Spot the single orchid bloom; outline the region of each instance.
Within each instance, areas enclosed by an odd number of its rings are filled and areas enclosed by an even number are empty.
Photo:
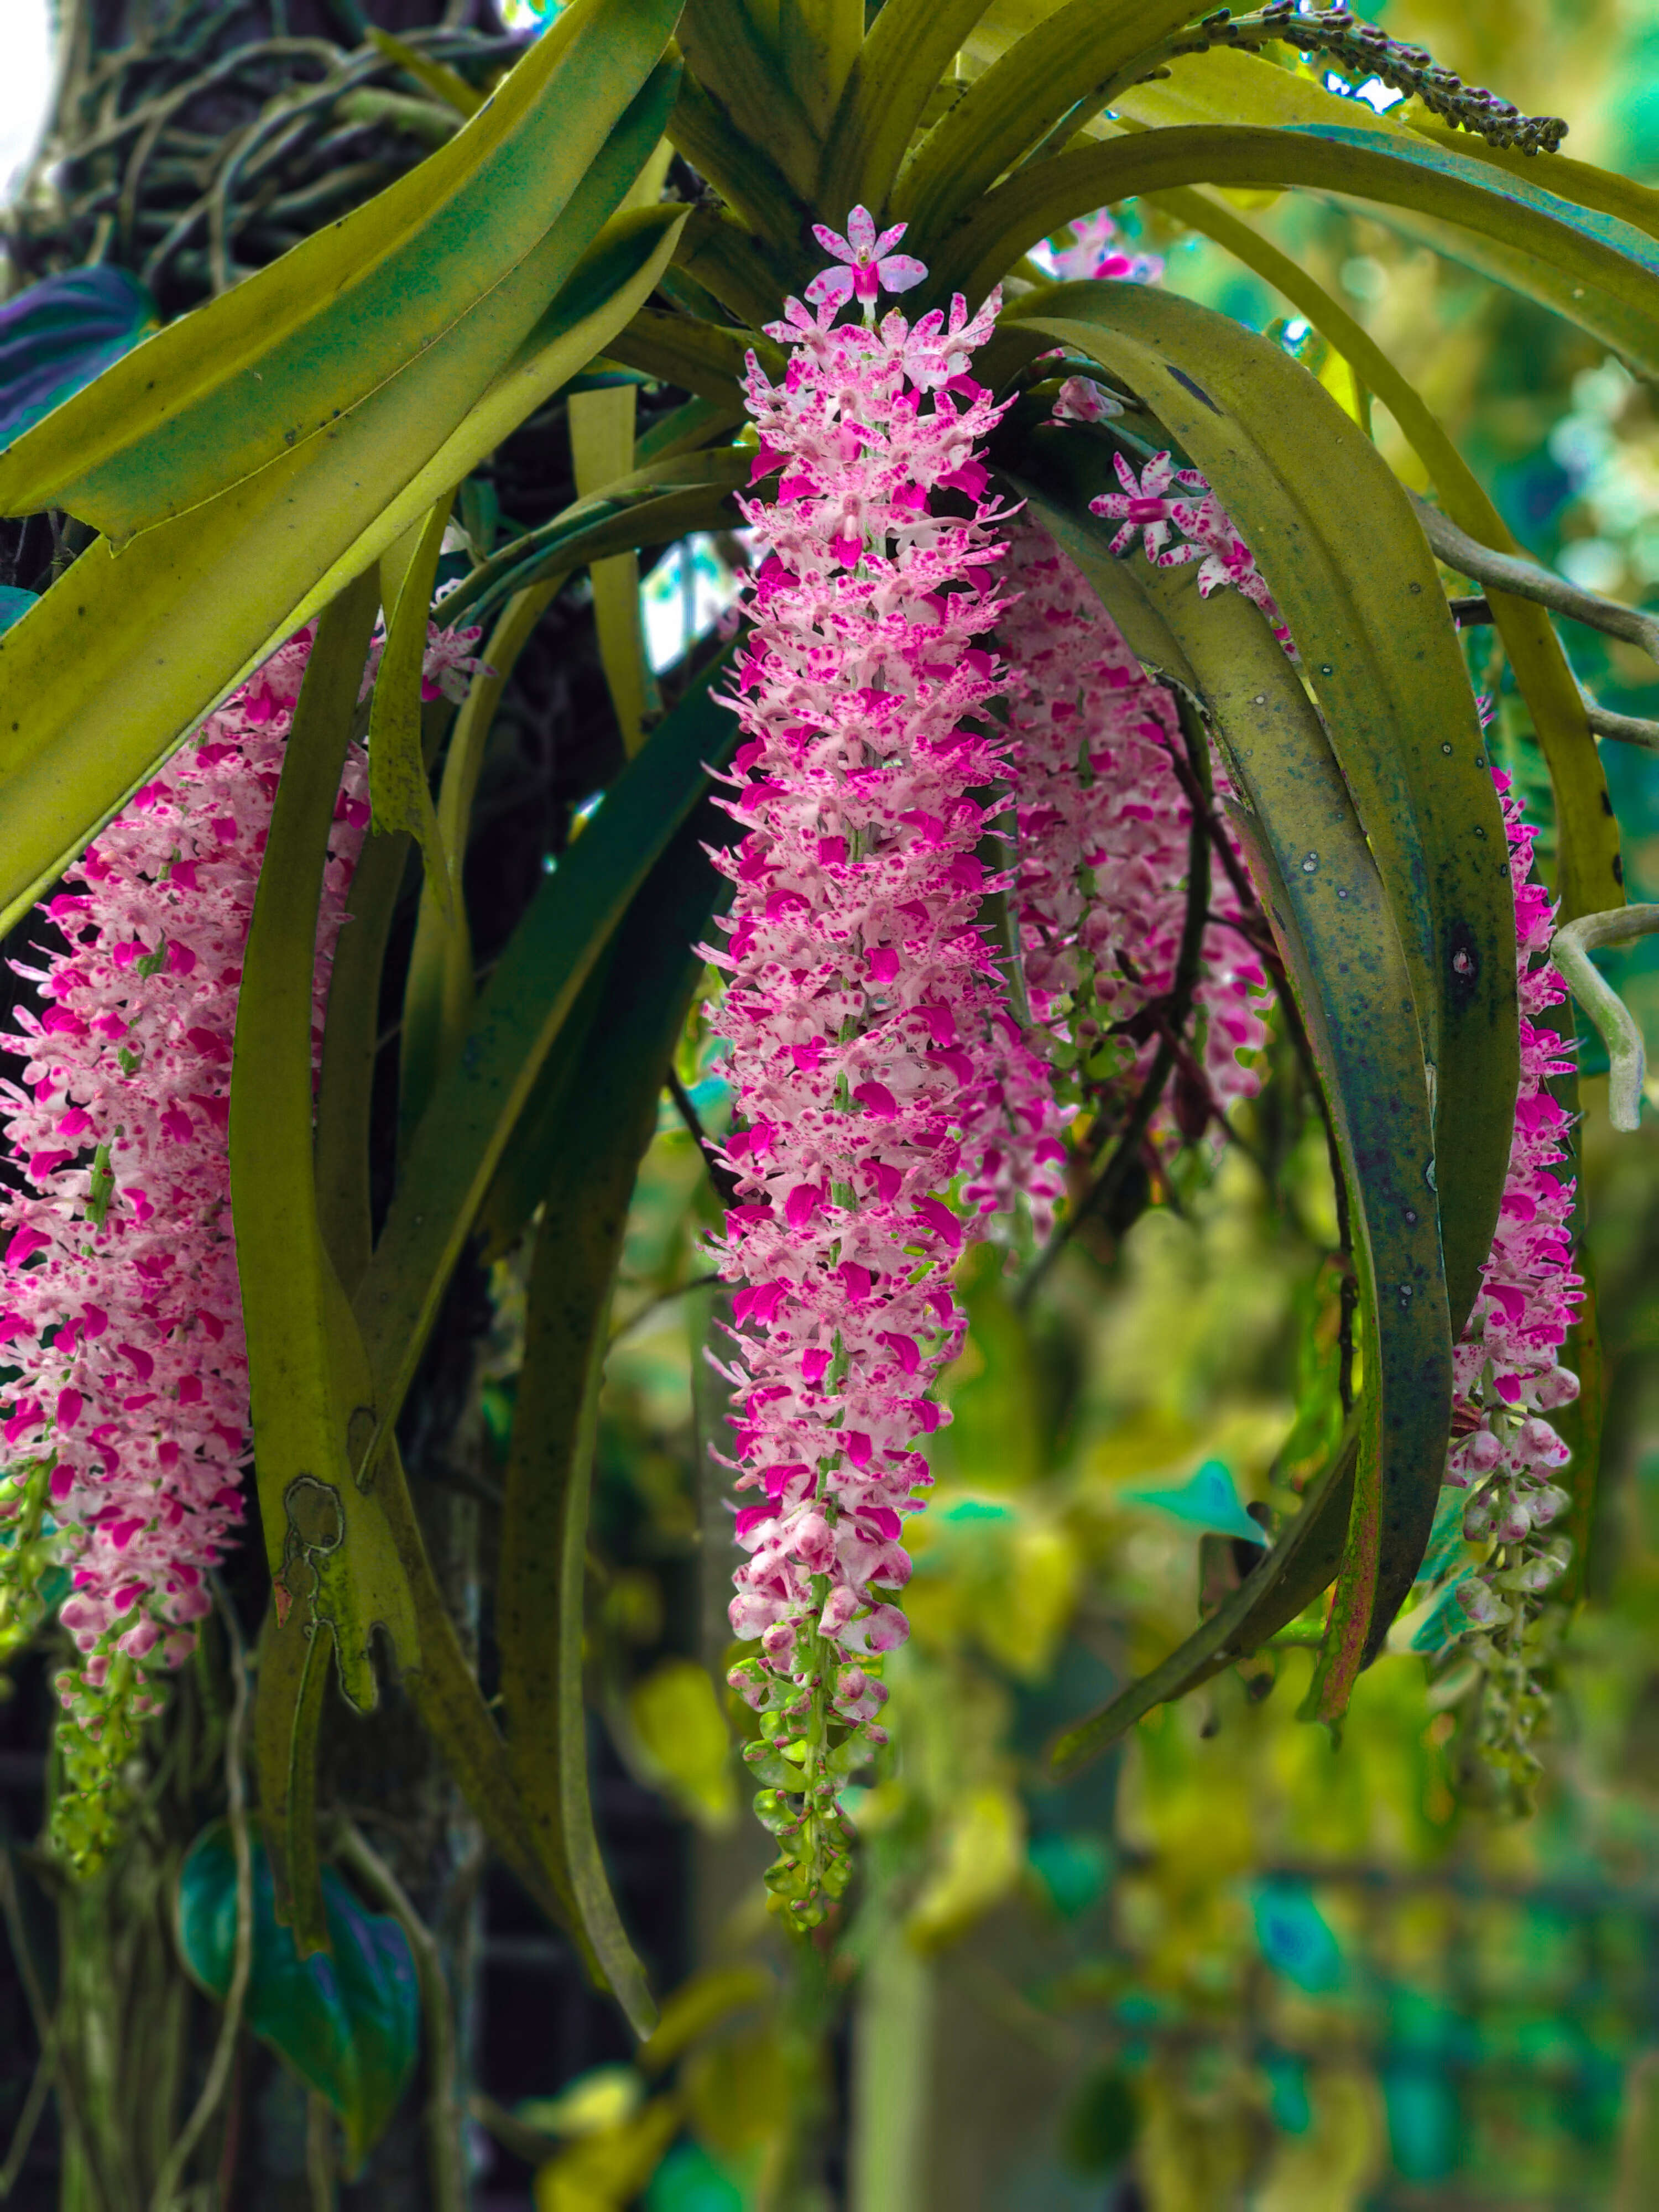
[[[851,210],[845,238],[824,225],[814,225],[813,234],[823,249],[844,265],[823,270],[806,286],[805,297],[816,307],[837,309],[854,298],[868,308],[877,301],[879,289],[896,294],[912,289],[927,274],[926,265],[913,257],[892,252],[908,227],[902,222],[878,234],[872,216],[861,205]]]

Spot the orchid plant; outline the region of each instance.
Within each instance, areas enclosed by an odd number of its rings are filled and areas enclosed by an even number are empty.
[[[963,1340],[953,1270],[982,1237],[1036,1298],[1060,1248],[1174,1192],[1184,1156],[1215,1153],[1283,1036],[1321,1099],[1346,1230],[1345,1433],[1251,1571],[1160,1667],[1057,1740],[1060,1770],[1099,1753],[1143,1712],[1297,1627],[1322,1642],[1308,1713],[1333,1725],[1417,1583],[1447,1482],[1487,1561],[1461,1591],[1494,1759],[1526,1771],[1541,1699],[1534,1616],[1572,1571],[1564,1535],[1595,1475],[1544,1418],[1571,1401],[1595,1316],[1571,1263],[1573,1061],[1548,949],[1553,926],[1623,904],[1617,830],[1585,702],[1548,618],[1565,586],[1524,561],[1451,441],[1369,335],[1224,197],[1234,185],[1355,194],[1601,336],[1641,374],[1659,364],[1659,200],[1559,153],[1562,125],[1523,118],[1343,13],[888,0],[866,25],[863,0],[576,0],[479,100],[461,79],[447,143],[375,199],[143,344],[0,453],[0,506],[65,513],[95,535],[0,641],[0,866],[9,927],[47,900],[7,1131],[4,1634],[32,1633],[50,1575],[69,1570],[62,1850],[93,1863],[120,1820],[120,1763],[211,1601],[208,1579],[255,1490],[271,1587],[254,1719],[260,1822],[301,1950],[324,1942],[312,1783],[325,1671],[368,1710],[382,1639],[493,1843],[644,2031],[652,2008],[592,1839],[580,1721],[585,1504],[621,1218],[692,1000],[726,1052],[736,1119],[705,1147],[726,1208],[708,1258],[730,1294],[715,1359],[732,1395],[735,1660],[782,1916],[809,1927],[833,1911],[854,1869],[843,1790],[884,1745],[882,1656],[904,1637],[905,1520],[925,1504],[937,1378]],[[398,1420],[459,1261],[533,1235],[526,1363],[502,1500],[499,1693],[487,1699],[433,1575],[398,1461]],[[547,871],[487,980],[475,976],[461,863],[490,725],[515,665],[565,585],[586,573],[620,739],[604,803]],[[1132,198],[1219,243],[1291,301],[1416,447],[1440,506],[1414,505],[1365,428],[1279,344],[1170,292],[1109,212]],[[705,648],[659,710],[627,603],[637,550],[741,525],[752,548],[734,645]],[[1446,577],[1478,581],[1549,763],[1558,844],[1547,889],[1514,798],[1494,781]],[[458,495],[520,422],[567,395],[579,496],[532,531],[478,535],[433,604]],[[391,915],[407,866],[421,882],[400,1021],[398,1157],[371,1182],[369,1103]],[[1380,117],[1285,62],[1297,51],[1373,66],[1412,98]],[[635,440],[641,386],[672,395]]]

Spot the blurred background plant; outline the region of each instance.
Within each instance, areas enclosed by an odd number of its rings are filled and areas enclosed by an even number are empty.
[[[1026,1312],[987,1248],[963,1264],[972,1334],[946,1385],[954,1422],[934,1440],[935,1509],[916,1525],[911,1643],[887,1662],[900,1749],[846,1805],[866,1848],[848,1905],[811,1942],[788,1942],[763,1909],[764,1843],[738,1815],[744,1708],[726,1692],[728,1540],[718,1392],[701,1358],[720,1314],[698,1244],[718,1210],[688,1117],[717,1132],[726,1091],[695,1018],[634,1200],[601,1417],[586,1655],[605,1832],[629,1911],[653,1906],[653,1964],[681,1978],[656,2033],[631,2062],[590,2005],[496,1998],[474,2051],[477,2203],[547,2212],[1328,2212],[1463,2207],[1634,2211],[1659,2199],[1659,1680],[1650,1630],[1659,1592],[1659,1133],[1613,1138],[1588,1036],[1579,1217],[1599,1289],[1606,1437],[1583,1564],[1535,1812],[1517,1821],[1484,1802],[1468,1752],[1470,1679],[1438,1653],[1431,1603],[1407,1613],[1358,1687],[1340,1745],[1295,1720],[1310,1662],[1292,1626],[1273,1651],[1141,1723],[1119,1752],[1062,1787],[1040,1758],[1054,1727],[1160,1658],[1249,1566],[1255,1506],[1284,1502],[1340,1426],[1338,1233],[1322,1127],[1284,1038],[1269,1046],[1274,1079],[1236,1115],[1237,1143],[1183,1152],[1158,1206],[1078,1239]],[[1342,298],[1445,421],[1528,550],[1589,588],[1659,607],[1659,422],[1653,397],[1589,340],[1379,220],[1304,196],[1238,193],[1237,212]],[[1357,11],[1528,109],[1569,114],[1575,155],[1651,177],[1659,139],[1659,6],[1652,0],[1390,0]],[[1165,257],[1166,283],[1324,364],[1293,303],[1159,208],[1124,212],[1135,248]],[[523,1260],[497,1261],[474,1377],[483,1442],[471,1486],[488,1551],[522,1346]],[[701,536],[672,549],[641,586],[651,664],[667,672],[718,617],[740,547]],[[1659,761],[1607,747],[1632,897],[1659,899]],[[421,151],[416,100],[392,60],[360,86],[364,194]],[[210,225],[211,190],[197,235],[177,222],[134,260],[179,307],[241,234],[256,259],[283,234]],[[1547,778],[1492,632],[1467,633],[1473,675],[1498,700],[1498,744],[1550,843]],[[1607,708],[1659,715],[1659,687],[1639,652],[1565,623],[1577,673]],[[408,26],[486,81],[496,29],[532,30],[550,10],[507,0],[501,25]],[[27,205],[13,231],[27,275],[85,258],[87,240]],[[1645,939],[1614,970],[1632,1009],[1659,1042],[1659,940]],[[507,1913],[482,1938],[503,1975],[550,1969]],[[33,2122],[34,2094],[21,2069],[0,2085],[0,2128]],[[1376,434],[1408,483],[1417,466],[1380,405]],[[168,1865],[167,1787],[157,1780],[152,1856]],[[9,1872],[3,1899],[23,1960],[32,1941]],[[255,151],[266,91],[250,79],[246,151]],[[0,1759],[28,1758],[21,1720]]]

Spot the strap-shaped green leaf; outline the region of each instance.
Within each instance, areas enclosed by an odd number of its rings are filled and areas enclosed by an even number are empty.
[[[660,61],[680,0],[577,0],[532,49],[473,120],[408,176],[206,307],[170,325],[0,457],[0,510],[17,514],[50,503],[63,506],[118,540],[187,510],[321,432],[453,330],[539,246],[581,187],[611,131]]]
[[[406,836],[394,835],[366,840],[349,891],[346,919],[331,964],[316,1117],[315,1163],[318,1205],[323,1236],[340,1284],[349,1297],[354,1295],[373,1254],[369,1156],[373,1082],[378,1048],[382,968],[410,843]]]
[[[820,176],[819,205],[838,223],[854,205],[884,208],[926,106],[953,58],[988,4],[988,0],[886,0],[858,52],[829,133]]]
[[[1172,1702],[1264,1645],[1328,1588],[1337,1574],[1351,1520],[1357,1447],[1349,1441],[1328,1468],[1310,1482],[1297,1516],[1236,1590],[1167,1658],[1093,1712],[1061,1730],[1049,1747],[1048,1762],[1057,1778],[1066,1779],[1110,1748],[1143,1716],[1160,1704]]]
[[[1494,1228],[1507,1165],[1518,1063],[1512,904],[1504,832],[1468,678],[1431,553],[1404,493],[1374,447],[1316,380],[1279,348],[1208,310],[1143,287],[1068,285],[1018,303],[1018,327],[1096,360],[1142,398],[1207,478],[1256,557],[1297,642],[1335,754],[1374,852],[1403,944],[1435,1089],[1446,1285],[1456,1328],[1471,1309]]]
[[[701,88],[726,115],[733,131],[761,147],[796,192],[805,198],[812,191],[821,141],[793,87],[786,81],[781,55],[769,41],[744,0],[689,0],[679,21],[678,37]]]
[[[1487,596],[1516,678],[1530,711],[1551,775],[1559,836],[1556,883],[1563,921],[1620,905],[1625,898],[1619,830],[1584,702],[1550,619],[1541,607],[1509,593],[1492,590]],[[1427,470],[1449,517],[1478,541],[1500,550],[1521,552],[1495,507],[1431,410],[1360,325],[1303,268],[1266,240],[1210,191],[1186,188],[1155,196],[1153,203],[1220,243],[1275,287],[1349,362],[1364,384],[1387,405]]]
[[[1451,1335],[1438,1247],[1445,1233],[1432,1176],[1434,1127],[1401,939],[1342,773],[1297,680],[1255,611],[1230,593],[1204,603],[1180,572],[1161,571],[1148,579],[1148,593],[1185,649],[1254,819],[1245,824],[1262,892],[1320,1073],[1344,1171],[1364,1325],[1364,1396],[1352,1519],[1333,1626],[1328,1717],[1340,1711],[1361,1661],[1372,1656],[1418,1573],[1442,1484],[1451,1406]]]
[[[433,589],[453,495],[453,489],[434,505],[399,586],[372,699],[369,727],[369,778],[374,831],[382,834],[408,833],[421,847],[428,879],[449,927],[457,927],[459,905],[432,799],[422,740],[422,672]]]
[[[1180,657],[1170,674],[1194,684],[1249,810],[1237,816],[1318,1066],[1346,1184],[1365,1330],[1352,1557],[1359,1565],[1350,1613],[1357,1626],[1342,1696],[1372,1627],[1377,1643],[1418,1571],[1441,1483],[1450,1413],[1451,1348],[1439,1249],[1428,1091],[1407,965],[1382,881],[1326,733],[1297,676],[1255,610],[1231,592],[1200,599],[1191,571],[1115,562],[1103,550],[1110,528],[1033,493],[1033,505],[1114,612],[1127,611],[1126,636],[1141,652],[1167,633]]]
[[[744,222],[757,231],[776,238],[789,238],[798,232],[805,206],[781,170],[756,142],[736,131],[725,111],[688,72],[683,76],[677,101],[666,129],[674,146]]]
[[[325,1943],[313,1824],[315,1738],[331,1649],[337,1654],[343,1689],[356,1705],[372,1708],[377,1694],[368,1650],[375,1627],[384,1627],[406,1666],[419,1656],[414,1613],[376,1498],[349,1479],[349,1421],[366,1364],[325,1248],[317,1212],[312,1162],[312,991],[318,911],[327,839],[378,599],[377,580],[369,571],[324,616],[308,665],[287,750],[244,961],[233,1070],[229,1149],[261,1509],[274,1600],[264,1641],[255,1734],[262,1805],[283,1917],[292,1921],[301,1956]]]
[[[366,1402],[367,1361],[325,1247],[318,1216],[313,1166],[312,995],[318,913],[328,837],[378,597],[376,579],[367,574],[325,614],[309,660],[287,747],[244,960],[236,1025],[229,1125],[230,1167],[262,1519],[279,1627],[295,1612],[306,1624],[331,1626],[344,1693],[362,1710],[377,1701],[369,1650],[375,1627],[384,1627],[404,1663],[412,1663],[418,1649],[413,1613],[374,1493],[353,1483],[349,1470],[362,1455],[352,1425]]]
[[[260,1819],[275,1879],[275,1912],[280,1925],[291,1928],[301,1958],[328,1948],[328,1932],[323,1908],[316,1822],[316,1762],[319,1725],[333,1649],[332,1630],[328,1621],[309,1622],[303,1608],[289,1605],[282,1613],[274,1601],[267,1613],[260,1644],[253,1734]]]
[[[475,1003],[471,939],[462,893],[461,873],[474,797],[489,733],[506,683],[558,586],[546,583],[521,592],[509,602],[491,633],[450,737],[436,812],[439,831],[450,872],[450,917],[430,883],[423,885],[405,988],[399,1058],[400,1117],[404,1150],[439,1079],[462,1047]]]
[[[752,349],[775,380],[783,374],[783,351],[757,334],[646,307],[611,343],[611,358],[726,406],[741,407],[746,356]]]
[[[1289,70],[1248,52],[1218,48],[1179,59],[1164,78],[1128,88],[1113,103],[1118,118],[1158,129],[1196,124],[1307,125],[1361,130],[1383,145],[1419,138],[1492,171],[1510,173],[1563,199],[1619,218],[1653,237],[1659,234],[1652,190],[1559,154],[1529,156],[1498,149],[1469,133],[1449,131],[1426,115],[1407,125],[1396,111],[1377,117],[1359,103],[1329,94],[1310,74]],[[1620,311],[1578,278],[1565,279],[1533,252],[1512,250],[1495,236],[1472,234],[1395,208],[1385,218],[1401,232],[1572,319],[1617,347]],[[1111,136],[1117,126],[1097,122],[1091,134]]]
[[[1194,13],[1189,0],[1072,0],[1048,15],[978,78],[921,142],[899,174],[891,195],[891,212],[912,222],[915,250],[928,259],[935,240],[945,234],[959,211],[987,191],[1079,103],[1103,97],[1127,64],[1182,25]]]
[[[646,651],[637,552],[631,548],[590,563],[589,576],[601,666],[626,755],[633,756],[642,744],[647,718],[659,705]],[[632,384],[570,394],[568,417],[575,486],[579,497],[586,497],[633,471],[637,392]]]
[[[378,1421],[382,1431],[397,1415],[452,1271],[537,1079],[589,974],[649,872],[706,787],[705,767],[726,759],[736,741],[736,719],[709,693],[714,671],[684,699],[608,793],[598,813],[538,892],[489,981],[459,1059],[442,1080],[419,1127],[372,1266],[355,1302],[374,1365]]]
[[[650,291],[675,236],[672,210],[667,230],[653,214],[623,216],[631,273],[619,288],[549,340],[530,368],[491,380],[536,322],[548,283],[561,275],[572,240],[550,241],[458,328],[334,428],[186,517],[157,527],[118,557],[98,540],[0,643],[0,928],[10,927],[100,825],[168,755],[190,723],[396,539],[555,386],[593,359]],[[594,225],[629,179],[615,174],[598,203],[566,216]],[[643,141],[660,125],[643,111]],[[562,321],[557,301],[541,324]]]
[[[465,477],[527,417],[613,342],[617,328],[654,288],[670,261],[686,219],[684,210],[669,204],[621,213],[606,224],[557,296],[537,321],[501,374],[494,378],[445,441],[382,511],[371,527],[315,585],[289,618],[290,626],[304,620],[325,599],[336,579],[369,547],[376,558],[394,538],[415,530],[435,496]]]
[[[501,549],[466,578],[444,604],[453,620],[469,614],[475,619],[532,585],[565,576],[588,562],[617,550],[666,542],[696,530],[730,526],[738,519],[729,495],[750,473],[754,456],[739,449],[695,453],[640,471],[592,500],[582,501]]]
[[[827,132],[864,39],[865,0],[778,0],[779,48],[784,76],[820,140]]]
[[[636,897],[619,932],[610,973],[617,980],[602,1021],[585,1042],[558,1122],[530,1280],[524,1354],[506,1480],[495,1612],[503,1705],[517,1787],[542,1832],[557,1838],[591,1941],[606,1960],[622,1936],[594,1836],[589,1804],[582,1651],[588,1511],[599,1394],[603,1378],[612,1289],[639,1164],[654,1133],[657,1101],[702,963],[690,949],[706,929],[720,882],[702,849],[702,836],[719,826],[695,819],[678,834]]]
[[[508,1749],[467,1660],[433,1574],[396,1445],[388,1437],[374,1480],[418,1624],[420,1657],[404,1674],[411,1700],[493,1845],[545,1912],[569,1933],[597,1986],[611,1989],[638,2036],[649,2033],[656,2013],[645,1978],[611,1905],[589,1826],[584,1835],[572,1814],[562,1829],[542,1822],[519,1786]]]
[[[1636,366],[1659,374],[1659,243],[1632,226],[1505,175],[1501,179],[1468,158],[1403,134],[1387,142],[1364,130],[1297,125],[1279,130],[1220,126],[1152,130],[1066,152],[1027,167],[964,210],[936,249],[929,297],[942,298],[958,289],[976,301],[1032,246],[1076,215],[1128,196],[1196,184],[1262,187],[1304,186],[1368,198],[1455,225],[1538,266],[1550,280],[1550,305],[1608,336]],[[1588,316],[1592,293],[1600,310],[1593,324]]]

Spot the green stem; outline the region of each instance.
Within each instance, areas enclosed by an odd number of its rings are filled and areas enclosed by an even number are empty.
[[[343,1862],[371,1887],[402,1926],[416,1960],[427,2029],[429,2085],[426,2115],[433,2212],[467,2212],[467,2182],[455,2035],[449,1988],[436,1939],[416,1910],[396,1875],[349,1820],[343,1827],[341,1848]]]
[[[1608,1115],[1615,1130],[1633,1133],[1639,1126],[1644,1073],[1644,1047],[1641,1030],[1626,1005],[1592,964],[1588,956],[1591,949],[1625,943],[1659,930],[1659,905],[1639,904],[1581,916],[1557,929],[1551,943],[1550,957],[1601,1037],[1609,1055]]]
[[[228,1814],[236,1869],[235,1935],[232,1973],[219,2033],[205,2081],[194,2107],[162,2165],[150,2199],[150,2212],[171,2212],[182,2176],[197,2146],[222,2100],[231,2077],[252,1970],[253,1943],[253,1870],[247,1802],[245,1742],[249,1704],[246,1653],[234,1609],[216,1576],[212,1584],[229,1647],[233,1679],[233,1698],[224,1753]]]

